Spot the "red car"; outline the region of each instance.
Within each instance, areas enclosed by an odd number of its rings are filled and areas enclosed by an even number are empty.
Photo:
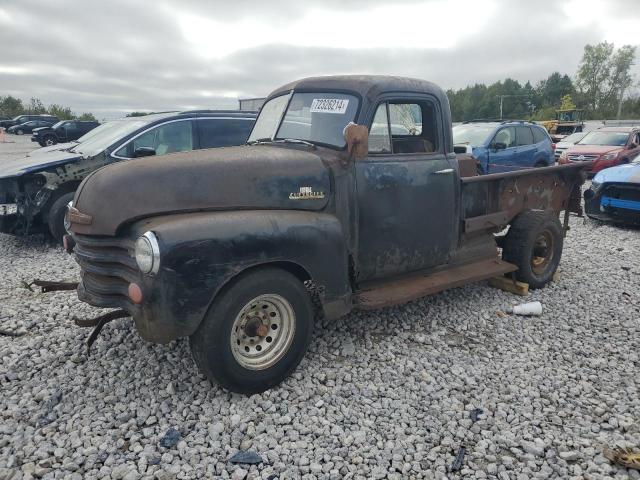
[[[579,161],[594,161],[591,172],[595,173],[606,168],[628,163],[640,154],[640,127],[604,127],[587,134],[578,142],[563,152],[558,161],[561,165]]]

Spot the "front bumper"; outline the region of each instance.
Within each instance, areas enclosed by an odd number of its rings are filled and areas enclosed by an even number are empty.
[[[137,266],[134,255],[135,239],[124,237],[96,237],[77,234],[73,233],[75,259],[81,267],[81,279],[77,291],[80,300],[96,307],[121,309],[130,314],[141,337],[148,341],[156,343],[166,343],[191,333],[184,328],[184,319],[180,316],[175,304],[167,293],[174,286],[174,282],[161,272],[153,277],[141,274]],[[143,292],[143,299],[141,304],[134,303],[129,296],[129,285],[133,283],[137,284]]]
[[[585,211],[588,216],[599,220],[625,224],[640,225],[640,185],[624,184],[604,184],[595,189],[591,188],[585,191],[584,195],[585,201]]]

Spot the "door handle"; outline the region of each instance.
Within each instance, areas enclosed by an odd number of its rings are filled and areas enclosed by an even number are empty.
[[[447,168],[449,169],[438,170],[440,171],[431,172],[434,174],[446,174],[454,172],[454,169],[452,168]]]

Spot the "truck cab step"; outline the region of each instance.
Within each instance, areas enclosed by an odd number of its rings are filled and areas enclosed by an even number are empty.
[[[448,289],[483,280],[517,270],[515,265],[496,258],[492,258],[450,268],[433,273],[417,275],[394,280],[361,290],[356,293],[355,306],[360,309],[371,310],[393,305],[401,304]]]

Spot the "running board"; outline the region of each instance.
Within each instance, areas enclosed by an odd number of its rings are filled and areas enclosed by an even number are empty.
[[[430,274],[409,277],[389,282],[357,292],[355,304],[356,308],[367,310],[371,310],[393,305],[401,304],[448,289],[461,286],[518,270],[515,265],[496,258],[488,259],[456,267]]]

